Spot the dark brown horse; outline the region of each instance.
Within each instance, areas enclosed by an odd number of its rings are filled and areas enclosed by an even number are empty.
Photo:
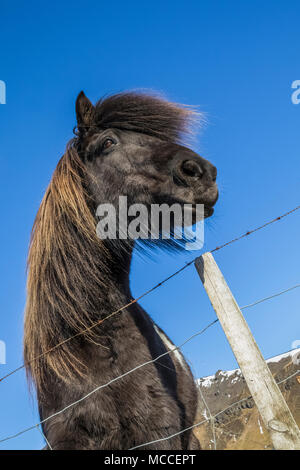
[[[173,347],[169,339],[154,323],[146,312],[136,303],[91,329],[92,325],[132,300],[129,284],[129,272],[134,240],[100,240],[96,233],[96,210],[100,203],[109,203],[117,208],[119,195],[127,196],[128,204],[141,203],[149,207],[153,204],[192,203],[204,204],[206,217],[212,214],[217,195],[215,167],[182,144],[181,139],[195,113],[186,108],[149,95],[134,93],[125,93],[109,97],[93,106],[84,94],[80,93],[76,101],[77,124],[76,136],[69,144],[54,173],[35,220],[29,253],[28,292],[25,321],[24,355],[28,373],[36,388],[41,419],[47,418],[85,395],[94,389],[140,364],[155,358]],[[194,423],[197,403],[197,392],[191,372],[181,353],[177,351],[126,376],[45,422],[42,430],[53,449],[126,449],[176,433]],[[146,449],[198,449],[198,442],[190,430],[175,437],[152,444]],[[58,343],[62,344],[45,354]],[[85,334],[77,334],[86,329]]]

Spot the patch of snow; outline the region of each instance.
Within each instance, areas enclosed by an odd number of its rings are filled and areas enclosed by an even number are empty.
[[[232,376],[236,376],[231,379],[231,384],[233,384],[235,383],[240,379],[241,373],[240,369],[235,369],[233,370],[226,371],[222,371],[218,374],[221,376],[222,376],[221,382],[225,381],[223,380],[229,380]]]
[[[215,377],[215,375],[210,375],[212,376],[206,376],[208,377],[201,378],[197,380],[197,384],[202,386],[203,387],[207,387],[211,386],[212,383]]]
[[[232,376],[235,375],[237,376],[232,379],[231,383],[234,383],[240,379],[238,378],[242,375],[240,369],[233,369],[235,370],[226,371],[222,371],[218,372],[218,376],[221,376],[220,382],[224,382],[222,381],[227,380]],[[217,379],[216,374],[208,376],[196,380],[196,384],[199,386],[206,387],[206,388],[211,386],[213,382]]]
[[[221,376],[220,382],[227,380],[234,375],[236,376],[231,379],[231,384],[235,384],[239,380],[242,375],[239,368],[234,370],[224,371],[219,371],[217,376]],[[272,363],[279,362],[285,358],[292,358],[299,355],[300,360],[300,348],[296,348],[288,352],[273,357],[266,360],[267,363]],[[216,374],[208,376],[195,380],[198,386],[206,387],[206,388],[211,386],[213,382],[216,378]]]
[[[224,371],[220,371],[219,375],[223,376],[224,377],[228,378],[237,373],[238,374],[240,374],[240,369],[233,369],[235,370]]]
[[[238,376],[232,379],[231,384],[233,384],[237,382],[240,378],[239,375],[241,374],[238,374]]]
[[[300,355],[300,349],[298,348],[297,348],[293,350],[279,355],[274,357],[270,358],[266,361],[267,363],[280,362],[282,359],[295,356],[298,354]]]

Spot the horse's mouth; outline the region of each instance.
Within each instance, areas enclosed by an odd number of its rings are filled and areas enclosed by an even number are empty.
[[[189,211],[189,213],[192,213],[192,217],[193,223],[195,223],[200,220],[208,218],[212,216],[214,212],[214,208],[210,205],[203,204],[203,211],[199,212],[199,210],[197,206],[199,206],[199,204],[194,204],[191,206],[187,207],[187,205],[184,209],[186,215]]]
[[[210,205],[208,205],[204,204],[203,211],[204,218],[208,218],[212,216],[214,212],[214,208]],[[196,206],[193,205],[193,214],[196,215]]]
[[[212,216],[214,212],[214,208],[210,206],[204,206],[204,218],[208,218]]]
[[[214,184],[208,191],[204,200],[204,210],[204,217],[207,218],[212,216],[214,212],[214,207],[219,197],[219,194],[218,189],[216,184]]]

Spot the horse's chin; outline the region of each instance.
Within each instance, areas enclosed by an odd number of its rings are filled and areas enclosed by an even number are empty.
[[[214,213],[214,209],[213,207],[209,207],[205,206],[204,209],[204,218],[208,218],[212,216]]]
[[[201,220],[206,219],[212,216],[214,212],[214,208],[213,207],[208,205],[204,205],[203,211],[201,215],[201,217],[199,217],[199,214],[197,210],[196,205],[193,204],[192,208],[191,209],[185,208],[185,211],[190,210],[192,213],[192,224],[194,224],[200,221]]]

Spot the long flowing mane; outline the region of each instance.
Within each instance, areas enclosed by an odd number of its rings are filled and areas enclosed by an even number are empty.
[[[71,141],[64,155],[59,162],[39,208],[32,231],[28,261],[27,299],[25,317],[24,358],[28,376],[32,378],[38,390],[42,389],[48,375],[57,376],[66,381],[79,374],[84,374],[86,366],[80,354],[81,336],[64,344],[37,360],[35,359],[49,349],[73,335],[91,326],[98,318],[97,301],[108,281],[106,276],[109,254],[96,234],[96,222],[93,202],[87,190],[85,167],[77,151],[80,137],[85,133],[108,128],[116,128],[134,131],[157,137],[163,140],[179,142],[182,136],[188,129],[189,122],[196,114],[191,110],[155,97],[136,93],[125,93],[112,96],[98,102],[94,109],[93,122],[88,128],[79,127],[77,133],[78,137]],[[94,331],[90,331],[88,335],[92,337]]]
[[[84,188],[84,167],[74,148],[70,145],[58,164],[42,201],[33,226],[28,261],[27,300],[25,318],[24,356],[27,369],[36,384],[43,382],[46,369],[55,373],[60,377],[66,379],[74,374],[83,372],[83,365],[78,357],[76,340],[61,346],[37,361],[33,359],[70,336],[92,325],[91,307],[86,305],[86,299],[103,287],[103,281],[99,276],[99,268],[104,248],[96,234],[96,222],[91,211],[89,197]]]

